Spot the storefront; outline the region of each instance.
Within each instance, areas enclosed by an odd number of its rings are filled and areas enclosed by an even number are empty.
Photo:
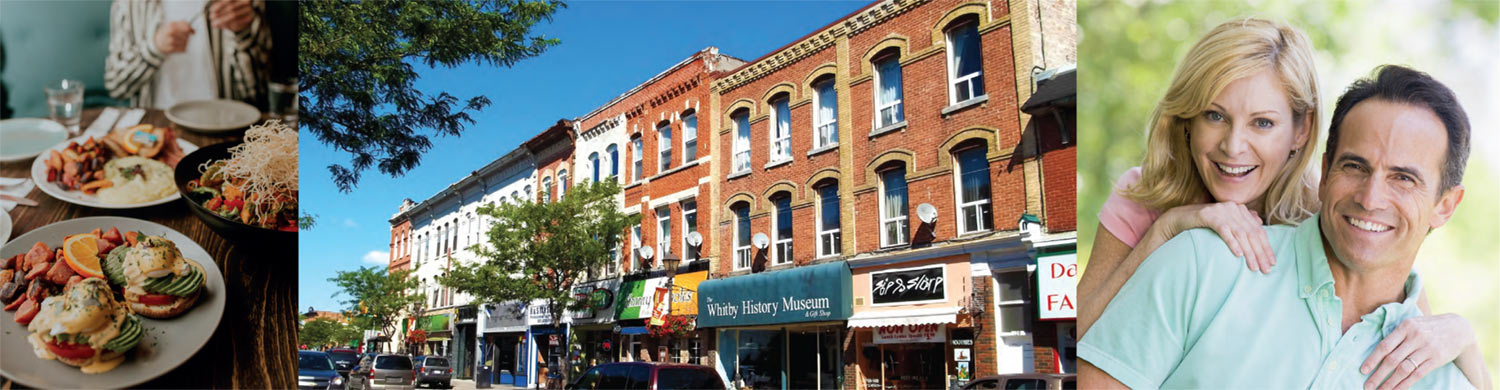
[[[536,359],[524,359],[528,354],[527,333],[529,329],[525,315],[526,306],[515,302],[509,302],[505,304],[488,304],[480,306],[478,317],[478,328],[484,332],[479,344],[480,364],[491,366],[491,383],[523,387],[530,383],[529,379],[534,378],[534,366],[527,363]]]
[[[858,351],[852,360],[857,388],[890,390],[909,389],[939,389],[960,386],[973,378],[975,367],[973,340],[973,322],[966,307],[971,291],[969,254],[960,254],[933,258],[908,260],[895,263],[876,261],[851,261],[854,313],[848,320],[849,329],[854,332],[854,350]]]
[[[616,316],[622,348],[617,356],[621,361],[643,361],[694,364],[705,364],[706,347],[712,343],[712,333],[698,329],[698,289],[708,276],[707,270],[674,275],[623,282],[619,290],[621,304]]]
[[[614,332],[615,292],[619,285],[618,278],[580,284],[574,288],[574,298],[587,302],[587,306],[580,310],[570,310],[567,315],[572,322],[569,351],[570,369],[569,382],[590,367],[600,364],[615,362],[618,342]]]
[[[560,388],[565,375],[563,362],[567,358],[569,326],[569,321],[565,312],[560,324],[554,323],[551,311],[546,301],[536,300],[527,308],[528,342],[528,355],[524,357],[532,367],[530,371],[535,373],[535,378],[529,386],[546,388],[548,382],[556,382]]]
[[[1076,288],[1078,275],[1076,251],[1071,247],[1063,246],[1049,252],[1046,247],[1039,251],[1035,273],[1038,320],[1035,326],[1035,367],[1038,372],[1067,373],[1076,373],[1076,305],[1077,301]]]
[[[453,377],[465,379],[472,379],[474,373],[472,369],[475,361],[475,351],[477,344],[476,326],[477,322],[477,307],[472,305],[466,305],[457,308],[454,329],[455,339],[452,344],[451,364],[454,369]]]
[[[425,355],[449,356],[453,332],[452,324],[453,310],[449,309],[432,311],[417,319],[417,328],[425,331],[428,335],[424,345],[418,353]]]
[[[844,262],[836,262],[743,276],[705,281],[701,284],[698,306],[698,326],[716,331],[718,358],[715,366],[733,388],[778,389],[839,389],[844,379],[841,341],[846,333],[845,322],[851,315],[851,272]]]

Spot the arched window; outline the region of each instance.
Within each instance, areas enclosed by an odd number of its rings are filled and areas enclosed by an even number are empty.
[[[546,203],[551,201],[552,189],[552,178],[549,176],[543,178],[540,187],[541,191],[540,198],[541,202]]]
[[[882,246],[890,246],[906,244],[908,233],[908,207],[906,173],[904,167],[900,166],[881,172],[881,180],[882,194],[880,200],[882,231]]]
[[[771,100],[769,135],[770,147],[769,158],[772,162],[791,159],[789,98],[787,94],[779,94]]]
[[[814,101],[813,127],[815,131],[813,138],[814,142],[814,148],[819,148],[838,143],[837,112],[837,95],[834,85],[834,77],[826,77],[812,84],[815,90]]]
[[[530,198],[535,196],[535,191],[534,193],[531,185],[526,185],[524,188],[524,196],[530,199]]]
[[[594,182],[598,182],[600,178],[601,168],[599,156],[599,153],[595,152],[588,157],[590,165],[592,168],[592,179]]]
[[[632,182],[641,180],[643,176],[643,161],[642,142],[641,138],[638,136],[632,139],[632,166],[633,170],[632,175]]]
[[[904,121],[904,115],[902,83],[902,69],[899,60],[899,51],[891,50],[875,59],[873,64],[875,71],[874,76],[876,129],[893,125]]]
[[[792,243],[793,235],[793,221],[789,194],[784,192],[773,195],[772,202],[775,208],[774,219],[772,265],[789,264],[793,259]]]
[[[558,174],[558,199],[560,200],[566,193],[569,187],[570,182],[567,170],[561,170]]]
[[[731,115],[732,122],[735,129],[736,137],[733,144],[734,148],[733,169],[734,172],[747,172],[750,168],[751,153],[750,148],[750,125],[748,119],[748,110],[740,110]]]
[[[619,165],[618,164],[618,154],[617,145],[611,144],[606,147],[608,158],[609,174],[612,178],[618,176]]]
[[[983,80],[982,56],[980,38],[977,28],[977,18],[967,18],[954,24],[944,32],[947,40],[948,54],[950,105],[970,100],[985,94]]]
[[[986,157],[987,149],[985,144],[979,143],[975,146],[960,150],[954,154],[959,170],[956,183],[958,196],[958,234],[986,231],[993,229],[989,167]]]
[[[750,268],[751,264],[751,225],[749,217],[749,205],[741,202],[730,207],[736,219],[736,226],[734,248],[734,265],[733,269],[737,271]]]
[[[841,245],[840,202],[837,183],[830,183],[817,188],[819,197],[818,234],[819,257],[833,256],[841,253]]]

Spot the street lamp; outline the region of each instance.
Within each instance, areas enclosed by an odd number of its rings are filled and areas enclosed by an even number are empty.
[[[672,277],[674,277],[681,262],[681,258],[672,252],[668,252],[663,255],[662,261],[664,266],[667,267],[667,272],[669,276],[669,282]]]

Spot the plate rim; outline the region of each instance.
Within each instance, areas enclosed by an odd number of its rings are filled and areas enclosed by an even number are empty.
[[[44,123],[50,123],[61,131],[54,131],[61,134],[65,142],[67,139],[67,132],[65,127],[53,120],[45,118],[9,118],[0,120],[0,124],[7,122],[29,122],[34,121]],[[7,163],[24,161],[33,158],[51,149],[49,148],[40,150],[35,153],[28,154],[24,153],[10,156],[0,155],[0,162]]]
[[[156,200],[141,203],[129,204],[110,204],[80,199],[74,199],[70,197],[70,191],[66,191],[46,180],[46,174],[45,159],[38,157],[33,160],[31,168],[31,179],[35,182],[38,189],[53,198],[77,205],[103,209],[133,209],[153,206],[168,203],[181,197],[180,192],[174,190],[173,194]],[[68,139],[43,151],[60,150],[65,148],[69,142],[77,142],[81,143],[92,135],[83,135],[75,138]],[[183,151],[184,156],[200,148],[198,146],[182,138],[177,138],[178,145]],[[168,167],[173,170],[176,167]]]
[[[4,208],[0,206],[0,247],[2,247],[9,242],[9,237],[13,231],[13,223],[12,218]]]
[[[227,132],[252,126],[261,121],[260,117],[262,113],[254,106],[241,101],[228,99],[204,99],[179,102],[163,111],[168,120],[186,130],[207,133]],[[191,104],[222,104],[239,107],[256,113],[256,119],[246,124],[213,125],[199,126],[204,124],[185,121],[179,116],[174,114],[179,108]]]
[[[205,289],[212,293],[208,301],[199,300],[191,310],[198,310],[207,307],[217,307],[217,312],[210,316],[213,322],[211,329],[207,334],[190,353],[181,355],[174,361],[167,359],[162,360],[160,372],[147,374],[135,382],[121,380],[116,388],[128,388],[159,378],[180,367],[202,350],[218,331],[223,322],[224,310],[227,306],[227,281],[211,253],[186,234],[156,222],[137,218],[113,216],[94,216],[70,219],[51,223],[27,232],[10,243],[19,242],[21,238],[44,231],[57,225],[75,223],[98,227],[105,225],[117,227],[121,221],[148,225],[154,229],[161,229],[170,234],[175,234],[182,237],[181,241],[174,239],[173,243],[179,243],[179,250],[183,241],[205,254],[206,258],[198,261],[205,271]],[[0,375],[29,387],[40,388],[56,387],[40,383],[33,383],[25,381],[8,372],[4,367],[0,367]],[[154,319],[138,316],[143,325],[149,324],[159,326],[173,323],[183,317],[168,319]],[[92,374],[83,374],[92,377],[106,376],[110,373]],[[195,328],[199,325],[190,325],[183,323],[178,326],[187,325]],[[207,290],[217,286],[219,291]],[[30,352],[29,348],[20,350]],[[27,355],[34,358],[34,354]],[[203,261],[209,262],[206,266]]]

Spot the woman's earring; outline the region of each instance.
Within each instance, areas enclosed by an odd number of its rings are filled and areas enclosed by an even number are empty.
[[[1289,154],[1288,160],[1295,158],[1295,157],[1300,149],[1301,148],[1296,148],[1298,149],[1293,149]]]

